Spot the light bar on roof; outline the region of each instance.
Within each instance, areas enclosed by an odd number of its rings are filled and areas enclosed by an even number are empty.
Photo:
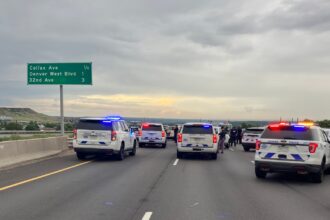
[[[114,121],[122,120],[122,117],[117,115],[110,115],[112,116],[107,116],[106,115],[105,120]]]
[[[315,125],[314,122],[299,122],[298,125],[309,126],[314,126]]]

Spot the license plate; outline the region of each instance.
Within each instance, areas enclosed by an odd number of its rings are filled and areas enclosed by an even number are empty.
[[[285,146],[283,147],[279,147],[279,151],[285,153],[287,153],[289,150],[289,148]]]

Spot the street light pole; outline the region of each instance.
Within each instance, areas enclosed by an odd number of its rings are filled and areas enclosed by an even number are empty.
[[[60,85],[60,109],[61,125],[61,135],[64,136],[64,109],[63,94],[63,85]]]

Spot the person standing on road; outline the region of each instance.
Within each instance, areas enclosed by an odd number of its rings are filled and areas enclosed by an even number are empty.
[[[237,133],[237,129],[234,127],[233,127],[230,132],[230,138],[229,143],[230,147],[234,145],[236,148]]]
[[[242,128],[239,126],[237,130],[237,144],[242,144]]]
[[[177,124],[176,127],[174,129],[174,140],[176,144],[177,142],[178,129],[179,131],[178,126]]]
[[[222,155],[224,151],[224,145],[226,137],[227,132],[226,132],[224,128],[222,128],[220,133],[219,134],[219,147],[221,151]]]

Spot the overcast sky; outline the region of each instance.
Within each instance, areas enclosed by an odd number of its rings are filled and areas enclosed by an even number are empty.
[[[65,114],[69,116],[104,115],[116,113],[126,116],[151,117],[229,119],[257,119],[302,118],[321,119],[330,118],[330,0],[324,0],[165,0],[95,0],[91,1],[75,0],[58,1],[35,0],[26,1],[10,0],[0,0],[0,106],[30,107],[38,111],[52,115],[59,115],[59,86],[27,86],[26,78],[26,63],[31,62],[93,62],[93,86],[65,86]]]

